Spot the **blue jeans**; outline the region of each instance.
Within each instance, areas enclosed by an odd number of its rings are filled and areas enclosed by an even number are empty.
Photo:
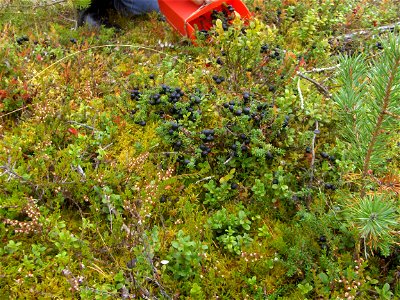
[[[151,12],[153,11],[160,12],[158,2],[158,0],[114,0],[114,5],[117,11],[124,14],[129,15],[139,15]]]

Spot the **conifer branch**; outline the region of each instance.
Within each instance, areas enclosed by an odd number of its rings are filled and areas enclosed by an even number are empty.
[[[335,95],[335,100],[339,107],[343,125],[341,134],[349,147],[345,151],[349,159],[355,162],[355,167],[360,170],[361,182],[360,194],[363,198],[366,194],[366,186],[372,171],[377,171],[385,165],[385,151],[392,136],[396,134],[398,122],[393,121],[400,118],[397,109],[399,102],[400,59],[399,36],[395,34],[389,36],[388,41],[382,40],[384,50],[377,60],[373,59],[370,65],[364,56],[350,57],[346,56],[341,59],[341,72],[338,79],[342,87]]]
[[[378,116],[372,135],[371,139],[369,143],[364,162],[363,166],[362,175],[363,179],[367,178],[371,157],[378,137],[381,131],[382,125],[385,115],[387,115],[387,109],[389,105],[390,101],[391,92],[394,84],[395,78],[399,68],[400,61],[400,57],[396,57],[396,60],[393,67],[391,68],[389,77],[388,82],[385,89],[385,92],[382,104],[382,109]],[[362,196],[365,195],[365,183],[363,183],[363,187],[361,192]]]

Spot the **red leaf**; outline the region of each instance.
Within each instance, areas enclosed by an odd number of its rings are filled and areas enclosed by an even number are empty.
[[[0,100],[5,99],[7,96],[7,91],[5,90],[0,90]]]
[[[68,130],[67,131],[76,136],[78,135],[78,130],[74,128],[68,128]]]
[[[305,62],[304,57],[301,57],[299,64],[299,66],[303,67],[304,66],[306,65],[306,60]]]

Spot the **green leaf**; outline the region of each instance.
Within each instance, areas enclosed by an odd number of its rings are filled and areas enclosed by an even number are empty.
[[[302,285],[304,284],[298,284],[297,286],[303,295],[305,295],[309,293],[309,292],[313,290],[313,286],[311,285],[309,284],[311,283],[305,283],[307,284]]]
[[[318,274],[318,276],[323,284],[329,284],[330,280],[329,282],[329,277],[324,273],[322,272]]]
[[[236,168],[234,168],[230,170],[229,174],[225,175],[225,176],[220,178],[219,182],[222,184],[225,182],[227,182],[233,178],[234,177],[235,169]]]
[[[179,249],[180,247],[178,242],[176,241],[172,241],[171,245],[176,249]]]
[[[114,277],[114,281],[118,282],[119,283],[124,283],[125,281],[124,275],[122,271],[118,272]]]

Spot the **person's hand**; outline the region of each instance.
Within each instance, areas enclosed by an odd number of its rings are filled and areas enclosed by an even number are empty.
[[[212,0],[190,0],[193,2],[198,5],[208,4],[214,1]]]

